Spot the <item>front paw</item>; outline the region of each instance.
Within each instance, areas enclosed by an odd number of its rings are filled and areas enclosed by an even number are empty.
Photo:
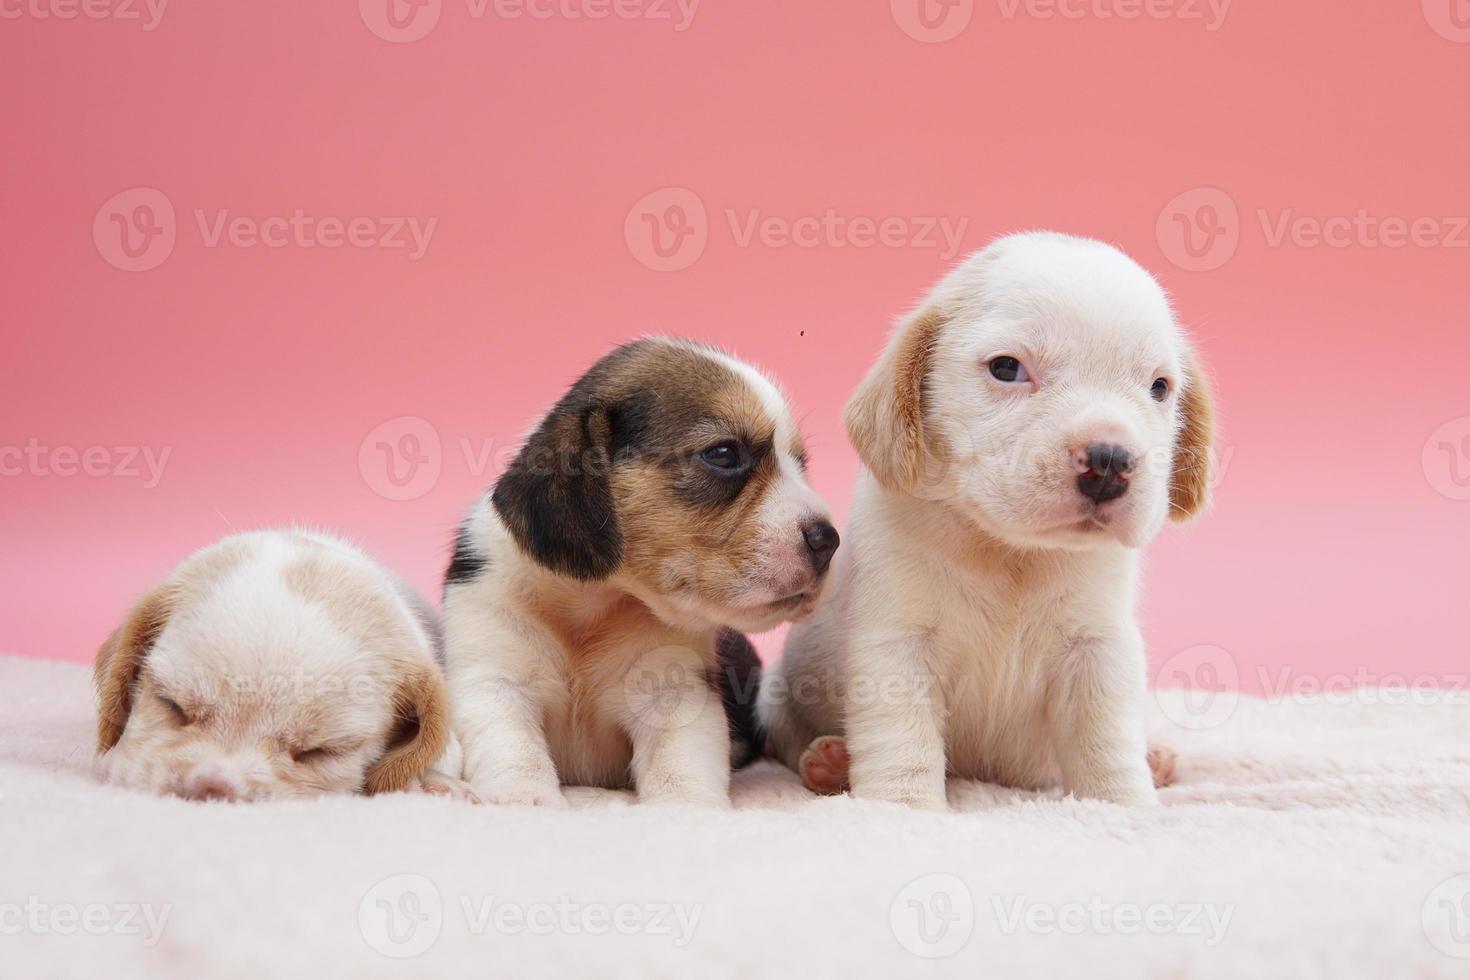
[[[1139,773],[1120,778],[1093,780],[1071,788],[1072,794],[1081,799],[1094,799],[1125,806],[1141,808],[1157,807],[1159,803],[1158,795],[1152,780],[1152,774],[1146,769]]]
[[[542,807],[548,809],[564,809],[568,805],[559,785],[525,780],[502,780],[473,784],[473,791],[484,803],[494,805]]]
[[[421,775],[413,789],[431,795],[447,797],[454,800],[478,805],[482,800],[469,783],[430,769]]]
[[[939,787],[932,786],[932,780],[925,781],[925,784],[884,782],[871,783],[854,780],[852,787],[852,796],[857,799],[898,804],[912,809],[943,813],[949,809],[941,778]]]

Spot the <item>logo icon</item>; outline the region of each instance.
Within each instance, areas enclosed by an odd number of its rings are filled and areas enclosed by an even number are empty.
[[[358,0],[359,12],[364,23],[375,35],[392,43],[410,43],[421,39],[433,30],[440,18],[442,11],[442,0]]]
[[[154,188],[138,187],[122,191],[105,202],[96,213],[93,224],[93,239],[99,253],[110,264],[119,269],[130,272],[148,271],[160,265],[170,256],[176,243],[177,227],[173,205],[166,195]]]
[[[1470,43],[1470,0],[1422,0],[1423,13],[1427,22],[1436,33],[1448,40],[1458,43]]]
[[[704,710],[711,693],[707,671],[695,653],[685,647],[667,646],[644,653],[624,676],[623,691],[626,705],[635,724],[647,730],[668,732],[693,723]]]
[[[964,881],[952,874],[936,873],[920,877],[906,885],[894,898],[890,906],[890,923],[894,936],[902,947],[913,955],[928,959],[938,959],[951,956],[960,951],[970,939],[974,929],[975,915],[973,896]]]
[[[640,199],[629,212],[625,221],[625,239],[632,256],[647,268],[662,272],[679,271],[690,267],[702,256],[708,241],[708,221],[705,206],[697,194],[687,188],[667,187],[653,192]]]
[[[968,27],[974,14],[974,0],[890,0],[890,9],[894,20],[909,37],[924,43],[943,43],[956,37]]]
[[[416,957],[427,951],[437,942],[443,928],[443,908],[440,894],[433,882],[423,875],[406,873],[388,877],[375,884],[364,896],[359,905],[358,916],[359,931],[368,945],[381,955],[400,959]]]
[[[388,500],[405,501],[421,498],[436,486],[442,470],[442,447],[438,430],[425,419],[413,416],[400,416],[386,421],[369,432],[360,445],[358,460],[360,473],[371,490]]]
[[[1438,493],[1451,500],[1470,501],[1470,416],[1451,420],[1434,431],[1426,442],[1423,450],[1421,462],[1427,480]]]
[[[1239,245],[1241,232],[1238,208],[1229,194],[1217,188],[1204,187],[1186,191],[1169,202],[1160,213],[1156,225],[1156,237],[1162,251],[1173,264],[1186,271],[1207,272],[1220,268],[1233,257]]]
[[[1173,723],[1189,730],[1209,729],[1225,723],[1233,714],[1239,702],[1239,668],[1233,656],[1221,646],[1199,645],[1187,648],[1173,655],[1160,667],[1155,679],[1155,697],[1164,716]]]
[[[1430,892],[1422,907],[1421,920],[1426,937],[1439,952],[1454,958],[1470,959],[1470,874],[1462,874],[1444,881]]]

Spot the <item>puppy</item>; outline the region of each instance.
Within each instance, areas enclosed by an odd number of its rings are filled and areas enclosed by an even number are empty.
[[[1170,519],[1186,520],[1206,506],[1213,425],[1209,386],[1155,279],[1121,252],[1097,242],[1047,232],[1005,237],[959,265],[900,326],[848,404],[845,424],[864,465],[831,597],[807,624],[792,629],[783,658],[764,681],[758,708],[774,753],[819,791],[836,792],[849,783],[855,796],[935,809],[945,807],[945,774],[1035,788],[1057,783],[1075,795],[1140,806],[1157,802],[1150,766],[1164,782],[1173,764],[1167,752],[1146,757],[1143,711],[1146,660],[1134,610],[1140,548]]]
[[[716,350],[681,340],[651,339],[629,343],[601,359],[552,407],[489,494],[476,503],[461,529],[445,585],[447,667],[455,724],[464,747],[465,779],[486,802],[560,806],[563,784],[636,789],[640,800],[727,805],[731,765],[747,761],[756,746],[753,715],[759,664],[744,637],[728,629],[760,631],[808,614],[818,602],[838,539],[826,506],[806,483],[806,452],[785,401],[774,385],[754,368]]]
[[[428,768],[451,744],[442,674],[436,659],[440,629],[436,614],[420,596],[361,552],[339,540],[318,533],[266,531],[234,535],[195,553],[142,599],[99,651],[94,669],[99,701],[99,769],[109,783],[197,800],[249,801],[337,793],[374,793],[411,788],[467,796],[464,785]]]

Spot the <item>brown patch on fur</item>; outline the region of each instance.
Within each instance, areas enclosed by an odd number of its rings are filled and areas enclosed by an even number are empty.
[[[449,735],[444,682],[438,670],[423,657],[416,654],[411,659],[395,658],[394,673],[401,679],[393,700],[395,722],[385,754],[369,768],[364,785],[365,792],[370,795],[404,789],[437,759],[443,751]]]
[[[882,486],[894,492],[909,492],[917,485],[929,449],[923,423],[925,390],[931,356],[946,319],[937,309],[927,308],[910,319],[893,339],[884,354],[866,376],[846,407],[845,420],[849,438],[862,460]]]
[[[1200,366],[1196,356],[1190,351],[1185,358],[1186,380],[1180,395],[1180,407],[1183,423],[1175,449],[1170,490],[1171,518],[1178,523],[1200,514],[1209,504],[1211,473],[1210,453],[1215,437],[1213,398],[1209,379]]]
[[[336,627],[354,638],[365,649],[394,649],[412,646],[412,636],[404,621],[405,613],[385,591],[384,587],[371,570],[361,569],[324,551],[295,560],[283,570],[283,578],[288,588],[302,598],[321,606]]]
[[[177,602],[175,586],[166,583],[150,591],[134,608],[125,622],[114,631],[99,649],[94,666],[94,677],[99,697],[98,752],[104,752],[116,745],[122,735],[132,708],[134,686],[147,653],[162,631]]]

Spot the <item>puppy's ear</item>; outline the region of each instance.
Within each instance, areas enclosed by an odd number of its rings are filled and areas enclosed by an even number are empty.
[[[557,572],[586,582],[607,578],[620,564],[622,543],[611,486],[611,412],[583,395],[581,382],[544,419],[495,486],[492,497],[494,507],[522,550],[537,562]]]
[[[923,469],[928,445],[923,421],[925,388],[932,354],[946,317],[931,306],[915,314],[895,331],[880,359],[867,374],[846,406],[845,422],[849,438],[864,463],[883,487],[894,492],[910,492],[916,487]]]
[[[122,625],[113,632],[99,649],[94,666],[94,678],[99,700],[98,733],[98,752],[105,752],[117,744],[125,728],[132,706],[133,689],[144,659],[162,631],[172,611],[175,598],[172,587],[165,585],[154,588],[139,601]]]
[[[437,760],[444,750],[449,734],[444,683],[437,669],[428,660],[416,655],[411,659],[406,658],[393,699],[395,720],[384,755],[369,768],[363,788],[370,795],[401,790]]]
[[[1170,493],[1171,517],[1175,522],[1183,522],[1199,514],[1208,506],[1211,480],[1211,452],[1215,438],[1215,426],[1213,398],[1209,380],[1193,351],[1188,351],[1185,358],[1185,376],[1180,398],[1181,428],[1177,437],[1173,456]]]

